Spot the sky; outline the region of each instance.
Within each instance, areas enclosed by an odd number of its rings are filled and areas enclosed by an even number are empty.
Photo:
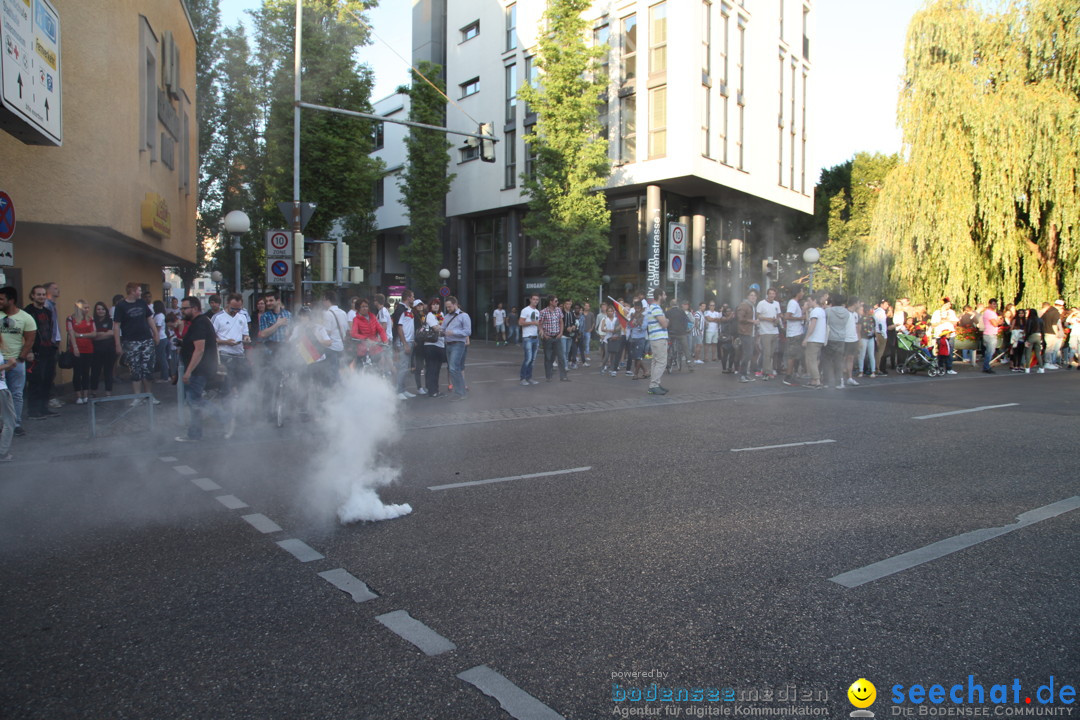
[[[815,23],[811,42],[812,84],[811,148],[815,181],[821,170],[842,163],[860,151],[890,153],[900,151],[901,137],[896,124],[896,103],[903,66],[903,53],[908,21],[924,0],[814,0],[812,11]],[[378,39],[358,52],[360,60],[375,68],[375,100],[383,98],[408,81],[408,66],[390,50],[390,46],[405,58],[411,57],[411,0],[382,0],[380,6],[369,12],[370,23]],[[260,0],[221,0],[222,24],[233,25],[246,15],[243,11],[260,6]]]

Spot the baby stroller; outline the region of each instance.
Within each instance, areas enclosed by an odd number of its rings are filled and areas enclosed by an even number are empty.
[[[935,360],[930,354],[929,348],[921,348],[919,339],[913,335],[897,334],[897,346],[902,353],[906,353],[906,357],[897,369],[902,374],[913,374],[925,369],[929,377],[937,377],[944,374],[944,369],[939,367]]]

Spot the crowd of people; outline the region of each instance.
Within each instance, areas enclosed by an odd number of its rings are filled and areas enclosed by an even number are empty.
[[[34,285],[23,308],[13,287],[0,288],[0,426],[0,461],[10,461],[13,437],[24,435],[23,419],[44,420],[57,416],[64,403],[53,394],[57,366],[71,370],[74,405],[112,396],[121,365],[133,386],[129,404],[158,403],[153,384],[182,381],[190,422],[182,442],[201,440],[204,413],[217,416],[227,438],[234,432],[237,412],[234,401],[248,382],[267,382],[287,371],[314,388],[330,387],[343,372],[374,372],[390,380],[400,401],[418,397],[466,399],[465,361],[473,330],[471,319],[453,296],[418,299],[407,289],[392,308],[383,295],[350,299],[347,311],[340,308],[334,290],[300,308],[295,319],[275,291],[263,294],[250,314],[241,295],[211,296],[205,309],[198,297],[172,298],[167,306],[131,282],[109,304],[76,300],[66,318],[60,310],[58,284]],[[922,354],[944,374],[956,374],[952,363],[981,361],[982,372],[995,373],[995,367],[1026,373],[1080,366],[1080,310],[1058,299],[1035,308],[999,307],[995,299],[957,311],[948,297],[933,312],[902,297],[894,305],[884,300],[872,304],[837,293],[809,293],[796,285],[783,300],[772,287],[759,298],[760,288],[754,284],[738,305],[668,300],[665,291],[602,302],[597,313],[588,301],[579,304],[560,297],[532,295],[524,309],[496,307],[492,315],[496,346],[518,344],[524,350],[518,383],[535,386],[534,365],[542,349],[544,379],[571,382],[570,371],[590,367],[596,355],[601,374],[647,380],[649,394],[666,395],[661,379],[668,370],[691,372],[710,361],[743,383],[774,380],[814,388],[841,388],[903,368],[910,353]],[[209,389],[226,402],[207,402]],[[440,380],[444,364],[449,372],[445,390]]]

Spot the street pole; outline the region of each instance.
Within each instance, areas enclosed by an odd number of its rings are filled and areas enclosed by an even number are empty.
[[[302,0],[296,0],[295,7],[294,83],[294,92],[293,175],[293,206],[294,210],[293,225],[294,241],[299,240],[294,257],[294,280],[297,296],[294,307],[298,310],[303,304],[304,289],[303,284],[304,268],[300,197],[300,167],[301,77],[302,27]]]
[[[233,247],[235,254],[235,277],[234,292],[242,294],[241,277],[241,245],[240,236],[233,234]]]

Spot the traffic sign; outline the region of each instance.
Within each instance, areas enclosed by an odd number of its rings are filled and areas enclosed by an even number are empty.
[[[668,262],[668,280],[675,281],[685,281],[685,256],[681,254],[669,253]]]
[[[9,266],[14,266],[13,251],[13,243],[4,241],[0,241],[0,267]]]
[[[267,264],[267,273],[266,280],[268,285],[276,286],[289,285],[293,285],[293,260],[290,258],[269,258]]]
[[[0,51],[0,103],[4,111],[0,113],[0,124],[27,144],[62,145],[61,78],[61,31],[59,15],[49,0],[0,0],[0,22],[4,43]]]
[[[685,255],[687,247],[687,225],[683,223],[668,223],[668,279],[674,281],[685,281]]]
[[[304,229],[317,207],[317,203],[303,202],[300,205],[300,230]],[[294,203],[290,202],[281,202],[277,204],[287,224],[292,228],[294,224]]]
[[[439,295],[444,298],[448,297],[450,294],[450,288],[445,285],[439,288]]]
[[[292,257],[292,231],[279,230],[268,230],[266,233],[266,253],[268,258],[281,257]]]
[[[0,190],[0,239],[9,241],[14,233],[16,223],[15,208],[12,198],[6,193]]]

